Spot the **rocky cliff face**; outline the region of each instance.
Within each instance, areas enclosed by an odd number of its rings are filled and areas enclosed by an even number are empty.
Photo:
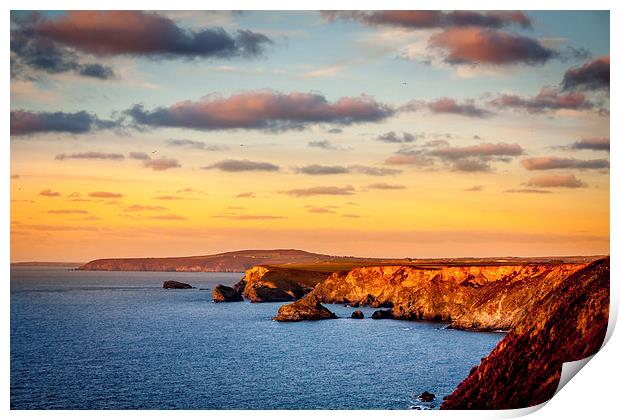
[[[569,276],[587,264],[581,263],[550,263],[538,264],[469,266],[436,266],[432,267],[392,266],[358,267],[346,272],[324,273],[315,279],[315,288],[309,293],[324,303],[345,303],[350,305],[392,308],[392,314],[395,319],[450,321],[452,328],[484,330],[508,330],[514,327],[529,310],[534,303]],[[254,273],[256,284],[261,284],[263,278],[270,278],[271,268],[264,267]],[[303,276],[278,269],[276,276],[288,278],[293,283]],[[311,286],[306,277],[317,275],[308,274],[304,277],[307,288]],[[293,288],[287,283],[288,290]]]
[[[315,296],[309,295],[288,305],[283,305],[278,311],[278,315],[272,319],[283,322],[292,322],[308,320],[334,319],[338,317],[332,312],[326,308],[319,302]]]
[[[252,302],[281,302],[297,300],[309,292],[320,282],[324,280],[332,274],[328,272],[323,272],[264,266],[256,266],[246,271],[244,278],[245,284],[243,296]]]
[[[606,258],[595,262],[569,276],[549,293],[533,304],[528,312],[515,327],[482,362],[478,367],[473,368],[470,374],[442,404],[441,409],[504,409],[528,407],[542,403],[550,399],[556,391],[560,378],[562,363],[582,359],[592,355],[601,347],[606,333],[609,313],[610,259]]]

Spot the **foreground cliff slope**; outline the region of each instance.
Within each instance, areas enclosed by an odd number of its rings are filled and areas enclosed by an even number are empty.
[[[442,404],[441,409],[506,409],[527,407],[542,403],[550,399],[556,391],[560,378],[562,363],[582,359],[592,355],[601,347],[606,333],[609,313],[610,259],[606,258],[595,262],[576,272],[567,278],[534,305],[517,325],[477,367],[473,368],[470,374]]]

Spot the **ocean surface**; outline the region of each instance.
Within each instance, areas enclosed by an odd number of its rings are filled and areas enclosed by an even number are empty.
[[[353,309],[339,305],[326,305],[342,319],[291,323],[280,323],[271,321],[281,303],[212,303],[212,288],[219,283],[231,285],[240,280],[240,273],[82,272],[55,267],[11,267],[10,333],[11,363],[11,409],[437,409],[443,396],[448,395],[479,361],[492,350],[503,334],[444,330],[445,324],[390,320],[347,320]],[[191,283],[196,290],[164,290],[161,285],[166,279]],[[434,403],[420,403],[415,397],[425,390],[438,395]],[[373,313],[373,308],[361,308],[367,317]]]

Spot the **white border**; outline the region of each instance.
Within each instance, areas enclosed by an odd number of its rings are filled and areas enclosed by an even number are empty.
[[[266,0],[260,2],[248,0],[230,0],[219,2],[141,0],[117,2],[94,0],[87,3],[74,0],[43,1],[31,0],[14,1],[10,0],[5,3],[3,21],[6,26],[3,32],[5,38],[2,48],[5,59],[9,57],[9,9],[26,10],[65,9],[95,9],[194,10],[307,10],[330,9],[452,9],[487,10],[508,9],[533,10],[611,10],[611,56],[615,59],[617,51],[618,27],[618,2],[609,0],[570,1],[534,0],[508,1],[473,0],[466,2],[453,0],[415,1],[396,0],[364,1],[305,0],[293,2]],[[618,358],[620,351],[617,337],[612,337],[606,345],[578,375],[577,379],[571,381],[541,410],[531,415],[531,419],[562,418],[611,418],[617,416],[617,383],[620,378]],[[312,418],[323,417],[362,420],[389,417],[394,418],[410,418],[414,416],[425,416],[459,418],[501,418],[522,415],[532,411],[527,409],[514,411],[468,412],[444,411],[440,412],[382,411],[294,411],[256,411],[248,412],[226,411],[88,411],[48,411],[13,411],[8,414],[15,418],[34,417],[80,419],[87,415],[94,418],[107,418],[111,416],[127,418],[147,417],[157,419],[173,416],[181,418],[211,418],[234,419],[242,416],[268,420],[291,417]],[[3,392],[1,399],[3,410],[8,411],[10,403],[9,386],[9,307],[10,299],[9,280],[10,242],[9,237],[10,215],[10,147],[8,139],[10,97],[10,81],[8,59],[2,69],[6,88],[4,92],[5,112],[2,118],[5,137],[0,158],[2,173],[0,181],[1,212],[2,216],[0,253],[2,260],[1,272],[3,315],[1,320],[5,337],[1,361]],[[612,140],[610,192],[611,196],[611,215],[618,215],[620,211],[618,204],[618,178],[617,174],[618,154],[616,145],[618,117],[613,105],[610,130]],[[618,282],[619,262],[612,257],[612,311],[610,315],[610,325],[615,325],[618,305]],[[615,256],[619,235],[617,220],[611,217],[610,253]],[[617,72],[612,62],[613,80],[617,80]],[[617,91],[612,82],[612,91]],[[612,92],[611,97],[617,96]]]

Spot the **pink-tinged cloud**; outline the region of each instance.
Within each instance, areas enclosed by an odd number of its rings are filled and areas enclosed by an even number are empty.
[[[343,97],[334,102],[330,102],[322,95],[314,93],[283,93],[271,91],[249,91],[236,94],[226,98],[216,95],[209,95],[198,101],[181,101],[169,107],[159,107],[151,111],[145,110],[142,105],[136,105],[126,112],[138,125],[158,127],[174,127],[203,130],[250,129],[275,130],[302,129],[311,124],[326,123],[346,125],[356,123],[381,121],[392,115],[395,111],[387,105],[378,102],[369,96],[351,97]]]
[[[524,36],[493,30],[474,27],[466,27],[462,28],[451,28],[432,36],[429,41],[429,45],[446,53],[444,59],[449,64],[496,65],[504,65],[521,63],[531,65],[542,64],[554,56],[555,52],[541,45],[537,40]]]
[[[532,114],[549,112],[559,110],[586,110],[590,109],[594,106],[582,93],[576,92],[561,93],[551,88],[543,88],[535,97],[524,97],[512,94],[504,94],[490,101],[490,105],[503,109],[508,108],[525,111]]]
[[[591,60],[579,67],[572,68],[566,71],[562,82],[562,86],[564,90],[573,89],[598,90],[603,89],[608,90],[610,86],[610,56],[608,55]]]
[[[605,151],[609,153],[610,149],[610,138],[585,138],[578,141],[572,144],[571,147],[573,149],[582,150],[586,150]]]
[[[591,169],[605,169],[609,168],[609,161],[605,159],[596,159],[584,160],[572,158],[563,158],[552,156],[546,156],[542,157],[538,157],[528,158],[521,161],[524,168],[528,170],[543,170],[566,169],[576,169],[580,170]]]
[[[387,158],[384,163],[388,165],[408,165],[421,167],[425,167],[432,166],[434,163],[433,159],[423,154],[397,154]]]
[[[181,167],[180,163],[175,159],[167,158],[164,157],[160,158],[145,160],[143,164],[143,167],[152,169],[155,171],[164,171],[169,169]]]
[[[38,40],[71,48],[84,53],[102,56],[119,55],[156,56],[164,58],[175,57],[214,57],[253,56],[261,53],[265,45],[272,42],[267,36],[247,30],[239,30],[233,36],[221,28],[207,28],[196,32],[181,28],[172,19],[155,13],[138,11],[70,11],[56,18],[47,18],[39,15],[23,22],[14,32],[26,33]]]
[[[321,195],[351,195],[355,193],[355,188],[350,185],[344,187],[328,186],[320,186],[305,188],[300,188],[283,191],[280,193],[297,197],[303,197]]]
[[[90,197],[99,198],[120,198],[124,196],[123,194],[119,193],[110,192],[102,191],[95,191],[97,192],[92,192],[88,194]]]
[[[40,192],[39,195],[49,197],[56,197],[61,196],[61,193],[53,191],[50,189],[45,189]]]
[[[526,28],[531,27],[531,20],[521,11],[492,11],[488,12],[468,11],[453,11],[449,12],[428,10],[386,10],[384,11],[322,11],[321,13],[324,18],[330,21],[338,19],[346,19],[355,20],[371,26],[389,26],[416,29],[422,29],[444,27],[456,27],[475,26],[491,28],[498,28],[513,24]]]
[[[479,118],[487,117],[493,114],[492,113],[476,106],[475,102],[472,100],[465,101],[461,103],[456,102],[455,99],[444,97],[426,103],[427,108],[434,113],[453,114]]]
[[[141,152],[131,152],[129,153],[129,157],[130,159],[141,160],[149,160],[151,159],[149,155],[147,153]]]
[[[577,178],[573,174],[559,175],[553,174],[548,175],[543,175],[532,178],[525,184],[529,187],[556,188],[581,188],[588,186],[584,182]]]
[[[171,195],[166,195],[162,196],[158,196],[153,198],[155,199],[167,201],[185,200],[188,198],[186,197],[177,196]]]
[[[223,215],[218,215],[213,217],[242,221],[263,220],[271,220],[282,219],[286,218],[285,216],[265,215],[239,214],[241,215],[233,214],[225,214]]]

